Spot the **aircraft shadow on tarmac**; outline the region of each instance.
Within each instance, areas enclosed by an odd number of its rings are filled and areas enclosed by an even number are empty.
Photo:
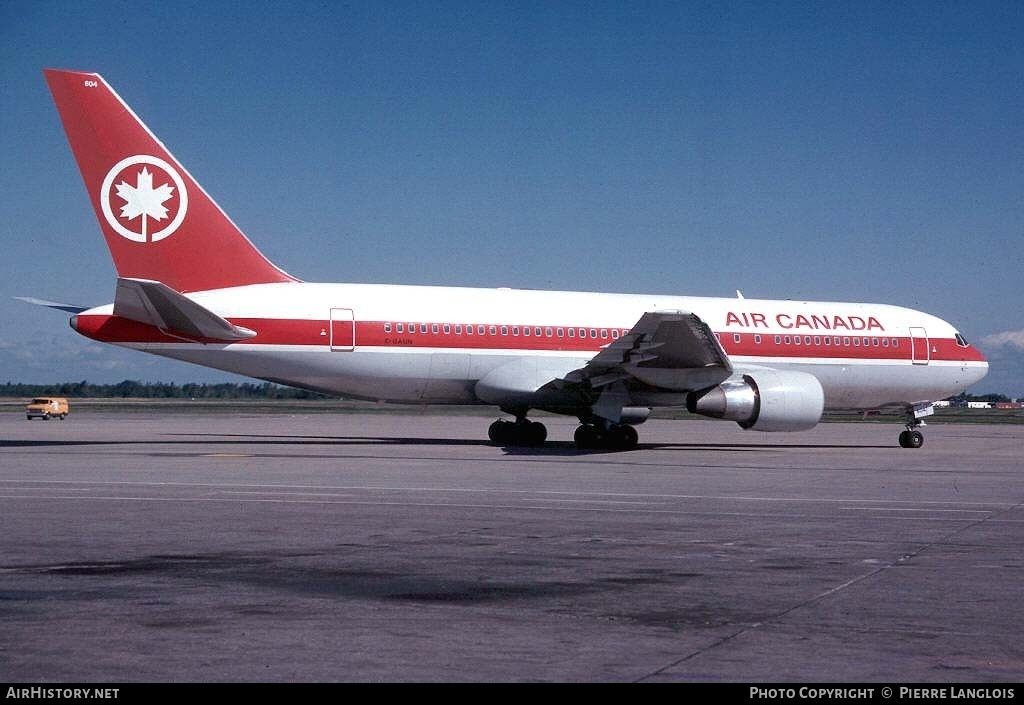
[[[466,447],[499,448],[487,440],[365,436],[268,436],[253,434],[164,434],[175,438],[132,440],[98,440],[24,439],[0,440],[0,448],[67,447],[85,446],[178,445],[225,445],[248,446],[253,448],[283,446],[351,446],[368,445],[372,446],[441,447],[461,446]],[[691,450],[729,452],[756,452],[813,449],[820,450],[835,449],[891,449],[893,445],[835,444],[755,444],[733,443],[641,443],[636,450]],[[569,441],[549,441],[541,446],[499,446],[504,454],[515,456],[546,456],[557,457],[620,454],[634,452],[617,449],[581,449]]]

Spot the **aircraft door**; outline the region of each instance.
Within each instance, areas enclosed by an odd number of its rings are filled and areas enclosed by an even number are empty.
[[[930,343],[925,329],[918,327],[910,327],[911,347],[911,354],[912,364],[917,365],[928,365],[930,360]]]
[[[353,351],[355,346],[355,323],[353,310],[348,308],[331,308],[330,313],[331,326],[330,337],[330,351]]]

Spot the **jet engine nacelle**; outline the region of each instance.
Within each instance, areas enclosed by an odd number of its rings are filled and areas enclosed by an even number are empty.
[[[813,376],[803,372],[768,370],[760,370],[731,378],[717,386],[690,394],[687,400],[687,407],[690,412],[711,417],[736,421],[741,427],[762,431],[798,431],[813,428],[820,420],[824,406],[824,394],[820,382]]]

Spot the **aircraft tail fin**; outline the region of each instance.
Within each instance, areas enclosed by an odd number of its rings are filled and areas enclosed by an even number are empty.
[[[45,75],[117,271],[120,277],[161,281],[179,293],[262,283],[298,281],[267,260],[98,73],[45,69]]]

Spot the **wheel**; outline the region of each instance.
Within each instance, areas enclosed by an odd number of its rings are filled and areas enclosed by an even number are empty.
[[[574,434],[574,440],[578,448],[582,449],[599,448],[603,440],[603,436],[594,426],[583,424],[578,427]]]
[[[630,450],[636,448],[638,441],[638,435],[636,431],[632,426],[626,425],[615,425],[610,428],[605,435],[605,441],[608,448],[623,450]]]
[[[633,426],[625,425],[622,427],[624,444],[622,445],[623,449],[630,450],[637,448],[638,444],[638,433]]]
[[[500,445],[507,445],[512,435],[510,429],[511,423],[507,421],[498,419],[489,426],[488,432],[488,436],[491,442]]]
[[[66,418],[67,414],[66,413],[62,413],[58,416],[60,420],[64,420]]]
[[[42,417],[43,420],[46,421],[50,420],[51,416],[47,413],[48,414],[44,414]]]
[[[547,430],[545,425],[539,422],[531,422],[527,421],[515,422],[499,419],[491,424],[488,431],[489,440],[498,445],[542,445],[547,437]]]
[[[525,422],[524,427],[523,440],[530,445],[540,446],[546,441],[547,435],[547,430],[545,424],[538,422]]]
[[[902,448],[918,448],[922,447],[924,440],[923,434],[919,431],[913,430],[905,430],[899,436],[899,443]]]

